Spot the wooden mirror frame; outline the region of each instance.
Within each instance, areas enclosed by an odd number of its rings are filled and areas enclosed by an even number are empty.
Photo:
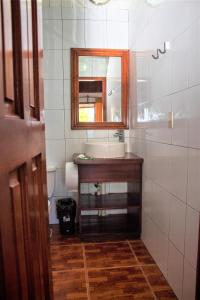
[[[71,51],[71,128],[75,130],[97,129],[128,129],[128,99],[129,77],[129,50],[104,49],[98,49],[76,48],[72,48]],[[121,122],[79,122],[79,80],[78,82],[79,74],[79,69],[78,60],[79,56],[84,56],[121,57],[121,114],[122,118]]]

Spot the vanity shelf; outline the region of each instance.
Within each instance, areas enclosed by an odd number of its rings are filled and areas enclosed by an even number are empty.
[[[115,209],[124,209],[130,207],[139,207],[140,205],[140,198],[138,193],[110,193],[112,194],[108,194],[97,196],[90,194],[80,194],[80,207],[81,211],[97,210],[101,210],[110,209],[114,210]]]
[[[101,159],[81,160],[76,153],[74,156],[74,162],[78,167],[79,184],[78,199],[79,231],[81,237],[85,239],[94,239],[107,236],[126,238],[132,237],[139,238],[141,233],[141,218],[142,196],[142,169],[143,159],[131,153],[126,153],[123,158]],[[94,183],[97,182],[101,183],[122,182],[127,182],[127,193],[113,193],[97,196],[90,194],[80,194],[80,188],[82,183]]]

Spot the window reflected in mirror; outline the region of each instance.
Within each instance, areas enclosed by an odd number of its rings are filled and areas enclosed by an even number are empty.
[[[79,56],[79,122],[121,122],[121,57],[109,57],[87,56]],[[84,110],[88,112],[88,118],[82,116],[83,110],[82,104],[86,105],[89,104],[93,104],[93,108],[88,108]]]

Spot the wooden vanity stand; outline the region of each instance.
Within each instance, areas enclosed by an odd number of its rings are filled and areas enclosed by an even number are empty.
[[[141,233],[141,219],[142,197],[142,169],[143,159],[131,153],[126,153],[123,158],[101,159],[82,160],[78,158],[78,154],[74,154],[74,162],[78,167],[79,186],[78,193],[79,230],[81,238],[99,238],[108,236],[113,238],[117,237],[122,238],[139,238]],[[122,182],[126,182],[128,186],[127,193],[113,193],[97,196],[90,194],[81,194],[81,183],[96,183],[101,183]],[[99,213],[96,215],[84,215],[84,211],[91,211],[91,210]],[[116,210],[116,214],[109,214],[109,211],[105,216],[105,210]],[[127,213],[120,214],[118,209],[127,211]],[[102,217],[100,211],[104,212]]]

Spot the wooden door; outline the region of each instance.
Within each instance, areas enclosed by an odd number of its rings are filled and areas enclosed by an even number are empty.
[[[43,51],[42,46],[41,26],[42,0],[0,0],[0,300],[51,299],[51,279],[49,265],[48,206],[47,202],[44,136],[43,97],[42,64]]]

